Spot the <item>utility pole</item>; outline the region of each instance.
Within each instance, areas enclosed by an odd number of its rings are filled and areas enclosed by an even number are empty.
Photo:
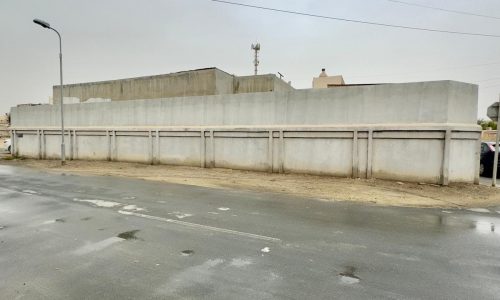
[[[492,179],[492,186],[496,188],[496,179],[498,171],[498,161],[499,151],[500,131],[500,95],[497,110],[497,127],[496,140],[494,157],[494,161]]]
[[[493,168],[492,177],[492,186],[496,188],[496,184],[497,180],[496,179],[498,171],[498,164],[500,133],[500,95],[499,97],[499,101],[494,103],[488,107],[487,111],[487,115],[490,119],[494,121],[496,118],[497,122],[497,127],[496,140],[494,156]]]

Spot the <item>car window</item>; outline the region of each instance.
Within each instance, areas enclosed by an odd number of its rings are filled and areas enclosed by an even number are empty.
[[[481,146],[481,153],[483,154],[487,152],[488,150],[488,148],[486,144],[484,143],[482,143]]]

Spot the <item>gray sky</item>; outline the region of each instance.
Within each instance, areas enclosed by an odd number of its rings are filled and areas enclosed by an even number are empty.
[[[64,83],[96,81],[166,73],[213,66],[238,75],[247,75],[253,73],[251,42],[258,41],[262,44],[260,73],[281,73],[297,88],[309,88],[313,77],[318,75],[323,66],[329,75],[343,74],[347,83],[368,83],[422,81],[449,79],[479,84],[479,116],[485,116],[486,107],[498,99],[500,91],[500,38],[473,37],[385,28],[306,17],[232,6],[205,0],[88,0],[84,1],[68,0],[1,0],[0,8],[0,113],[7,112],[10,107],[22,103],[48,102],[52,85],[58,84],[58,47],[56,34],[32,23],[32,18],[39,18],[47,21],[63,35]],[[500,35],[500,20],[461,15],[398,4],[385,0],[233,0],[243,3],[345,18],[365,19],[371,21],[458,31],[479,32]],[[418,3],[500,17],[500,0],[406,0]]]

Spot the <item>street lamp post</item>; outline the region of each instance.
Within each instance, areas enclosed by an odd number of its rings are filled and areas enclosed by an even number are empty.
[[[62,61],[62,42],[60,33],[55,29],[51,27],[49,23],[39,19],[34,19],[33,22],[43,27],[55,31],[59,38],[59,46],[60,52],[59,50],[60,70],[60,104],[61,126],[61,165],[65,165],[65,150],[64,127],[64,121],[63,98],[63,84]]]
[[[498,167],[499,151],[500,145],[499,147],[500,139],[500,97],[499,99],[497,111],[497,127],[496,140],[494,157],[494,161],[492,177],[492,186],[495,187],[497,186],[497,182],[496,178],[498,173]]]

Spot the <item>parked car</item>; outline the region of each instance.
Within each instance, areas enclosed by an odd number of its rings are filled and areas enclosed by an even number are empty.
[[[481,145],[480,171],[480,176],[492,176],[494,159],[495,147],[495,143],[493,142],[482,142]],[[498,168],[500,174],[500,159],[499,161]]]
[[[3,146],[4,150],[10,153],[11,151],[11,139],[6,139],[5,141],[4,139],[4,144]]]

